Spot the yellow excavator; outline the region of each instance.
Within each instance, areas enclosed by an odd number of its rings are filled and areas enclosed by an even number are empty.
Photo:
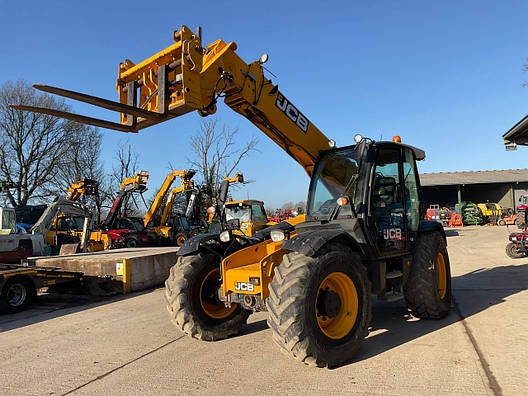
[[[143,219],[144,227],[158,239],[158,242],[173,242],[178,246],[182,246],[185,242],[188,236],[188,230],[176,230],[175,224],[170,224],[172,211],[174,205],[174,201],[177,195],[181,193],[194,190],[194,182],[192,179],[197,171],[193,170],[171,170],[165,179],[152,204]],[[172,189],[167,198],[158,224],[154,225],[158,212],[161,208],[169,190],[176,177],[180,177],[181,185]]]
[[[202,44],[200,28],[196,33],[184,26],[173,34],[174,44],[138,64],[127,60],[120,64],[117,82],[119,103],[54,87],[35,85],[38,89],[120,112],[121,120],[117,123],[54,110],[15,105],[17,109],[46,113],[97,126],[127,132],[134,132],[196,110],[202,117],[215,113],[218,98],[222,97],[226,105],[250,121],[304,168],[311,180],[308,194],[306,220],[295,225],[285,222],[263,229],[251,237],[234,233],[241,225],[234,219],[221,234],[204,234],[190,238],[178,253],[178,259],[166,282],[167,307],[175,325],[188,335],[203,340],[213,341],[237,334],[244,327],[252,311],[266,310],[274,342],[287,354],[307,365],[334,367],[353,358],[368,333],[372,310],[372,294],[385,301],[405,300],[413,315],[426,319],[440,319],[449,313],[451,298],[451,280],[445,233],[439,222],[425,221],[420,183],[416,162],[425,159],[425,152],[402,142],[396,135],[392,141],[375,141],[357,134],[349,146],[339,147],[327,137],[265,75],[263,65],[269,57],[265,54],[257,61],[246,63],[236,54],[237,44],[217,40],[206,46]],[[329,100],[325,95],[315,95],[318,100]],[[310,82],[315,90],[318,83],[315,79]]]

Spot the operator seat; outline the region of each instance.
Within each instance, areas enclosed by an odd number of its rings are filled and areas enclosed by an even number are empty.
[[[396,201],[396,180],[392,177],[376,177],[374,190],[373,203],[375,208],[379,208],[386,207],[395,203]]]

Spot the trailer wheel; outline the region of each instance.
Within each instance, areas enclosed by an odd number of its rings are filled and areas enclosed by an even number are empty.
[[[225,307],[224,302],[219,300],[217,292],[221,283],[220,276],[219,261],[216,255],[201,253],[190,256],[179,256],[176,264],[171,268],[169,277],[165,283],[166,288],[165,293],[168,309],[172,322],[181,330],[194,338],[206,341],[214,341],[237,335],[246,323],[251,312],[243,308],[238,304],[232,304],[230,308]]]
[[[506,225],[506,221],[504,219],[500,219],[498,222],[499,227],[500,226],[504,226]]]
[[[274,278],[269,286],[270,294],[266,301],[269,314],[268,324],[272,331],[273,339],[284,353],[306,364],[321,367],[335,367],[353,358],[367,335],[371,317],[371,307],[370,284],[359,254],[339,244],[331,244],[313,258],[294,252],[285,255],[281,264],[275,268]]]
[[[516,243],[510,242],[506,245],[505,251],[508,257],[513,258],[511,259],[523,258],[525,255],[525,253],[519,249]]]
[[[36,291],[31,282],[23,277],[15,277],[15,278],[8,280],[3,287],[0,297],[0,313],[14,313],[19,312],[25,309],[36,295]]]
[[[451,301],[451,282],[449,258],[445,242],[442,236],[439,232],[428,232],[420,234],[414,251],[414,255],[409,275],[406,283],[404,287],[404,293],[407,306],[415,317],[427,319],[439,319],[444,317],[449,313]]]

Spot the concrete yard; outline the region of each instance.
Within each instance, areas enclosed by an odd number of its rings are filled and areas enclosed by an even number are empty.
[[[31,309],[23,313],[0,316],[0,394],[41,395],[70,394],[138,394],[223,394],[227,393],[332,394],[488,394],[520,395],[528,393],[528,258],[512,260],[503,253],[509,231],[504,227],[468,227],[460,230],[449,230],[448,245],[451,261],[454,295],[452,314],[440,321],[425,321],[408,317],[404,303],[375,303],[371,332],[355,361],[334,370],[307,367],[283,355],[274,344],[263,313],[253,315],[241,336],[213,343],[200,342],[183,335],[169,321],[161,288],[111,298],[91,300],[78,298],[45,296]]]

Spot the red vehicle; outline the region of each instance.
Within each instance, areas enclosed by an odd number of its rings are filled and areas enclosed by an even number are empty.
[[[438,204],[434,205],[430,205],[429,209],[427,209],[426,214],[426,220],[434,220],[439,222],[445,227],[447,227],[451,218],[451,211],[446,207],[441,207]]]
[[[152,240],[147,234],[142,219],[135,217],[129,217],[116,219],[113,229],[106,230],[108,234],[112,238],[114,245],[126,247],[130,248],[140,246],[147,246],[151,244]]]
[[[520,229],[524,229],[526,227],[528,210],[528,195],[521,195],[519,198],[519,203],[520,203],[516,208],[517,215],[517,219],[516,222],[515,222]]]

